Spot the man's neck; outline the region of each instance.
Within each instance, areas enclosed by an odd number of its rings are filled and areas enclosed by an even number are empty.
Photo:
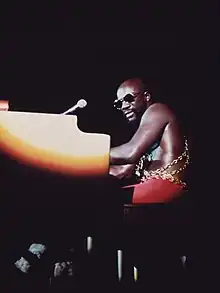
[[[148,102],[147,103],[146,108],[141,112],[137,113],[137,117],[136,120],[133,121],[129,123],[129,129],[133,136],[134,134],[137,130],[140,124],[142,117],[145,112],[154,102],[150,101]]]

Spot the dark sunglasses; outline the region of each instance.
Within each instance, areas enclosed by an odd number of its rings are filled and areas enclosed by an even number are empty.
[[[130,103],[132,103],[134,101],[135,97],[133,95],[129,94],[127,95],[122,99],[118,100],[120,99],[115,100],[113,104],[114,107],[118,109],[121,109],[123,104],[123,101]]]

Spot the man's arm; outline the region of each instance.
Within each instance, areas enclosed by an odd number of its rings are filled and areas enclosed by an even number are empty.
[[[131,164],[136,163],[143,153],[147,151],[156,140],[159,139],[163,132],[165,127],[169,121],[170,116],[169,113],[169,109],[165,105],[161,104],[154,104],[144,113],[141,120],[140,125],[138,129],[130,141],[122,145],[117,147],[111,148],[110,153],[110,165]]]
[[[131,178],[133,175],[134,170],[135,166],[135,164],[128,164],[126,165],[111,165],[109,170],[109,174],[118,178],[119,179]]]

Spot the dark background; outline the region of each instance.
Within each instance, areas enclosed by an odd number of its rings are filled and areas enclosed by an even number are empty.
[[[194,116],[193,109],[195,102],[199,103],[201,96],[204,92],[204,88],[209,82],[206,77],[212,56],[210,28],[215,26],[215,7],[211,5],[205,6],[184,2],[169,2],[121,4],[94,3],[88,4],[65,0],[65,4],[32,4],[27,5],[17,4],[2,9],[0,43],[0,69],[1,73],[0,88],[0,97],[10,100],[10,110],[60,113],[73,105],[82,97],[88,101],[88,107],[84,110],[80,121],[82,129],[88,131],[100,131],[109,132],[110,127],[114,113],[111,108],[111,103],[114,99],[117,86],[125,79],[132,76],[143,76],[154,85],[155,94],[158,94],[160,99],[174,106],[187,124],[191,128]]]
[[[136,1],[130,4],[126,3],[114,5],[104,2],[86,4],[82,2],[66,1],[61,4],[49,3],[35,3],[30,1],[29,5],[9,3],[7,7],[2,4],[0,14],[0,99],[8,99],[10,103],[10,109],[16,111],[59,113],[64,111],[73,105],[81,98],[85,98],[88,102],[88,106],[79,113],[79,125],[82,130],[90,132],[100,132],[117,133],[117,115],[110,106],[114,99],[117,86],[125,79],[132,76],[143,76],[153,84],[154,92],[161,100],[174,106],[188,129],[193,130],[195,121],[199,126],[196,131],[205,129],[201,123],[207,122],[207,113],[200,119],[201,108],[207,107],[207,112],[213,114],[212,102],[217,96],[213,83],[216,79],[216,71],[218,62],[215,58],[218,48],[215,43],[219,36],[217,32],[218,24],[217,19],[218,7],[211,1],[205,4],[198,3],[191,1],[154,1],[142,3]],[[10,174],[8,187],[13,185],[16,190],[16,185]],[[3,175],[5,165],[1,170]]]

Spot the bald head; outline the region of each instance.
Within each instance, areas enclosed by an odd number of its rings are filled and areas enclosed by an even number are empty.
[[[133,94],[139,93],[143,93],[145,88],[144,84],[140,78],[132,78],[125,81],[118,87],[117,94],[118,99],[120,99],[127,95],[128,94],[130,94],[135,93]]]

